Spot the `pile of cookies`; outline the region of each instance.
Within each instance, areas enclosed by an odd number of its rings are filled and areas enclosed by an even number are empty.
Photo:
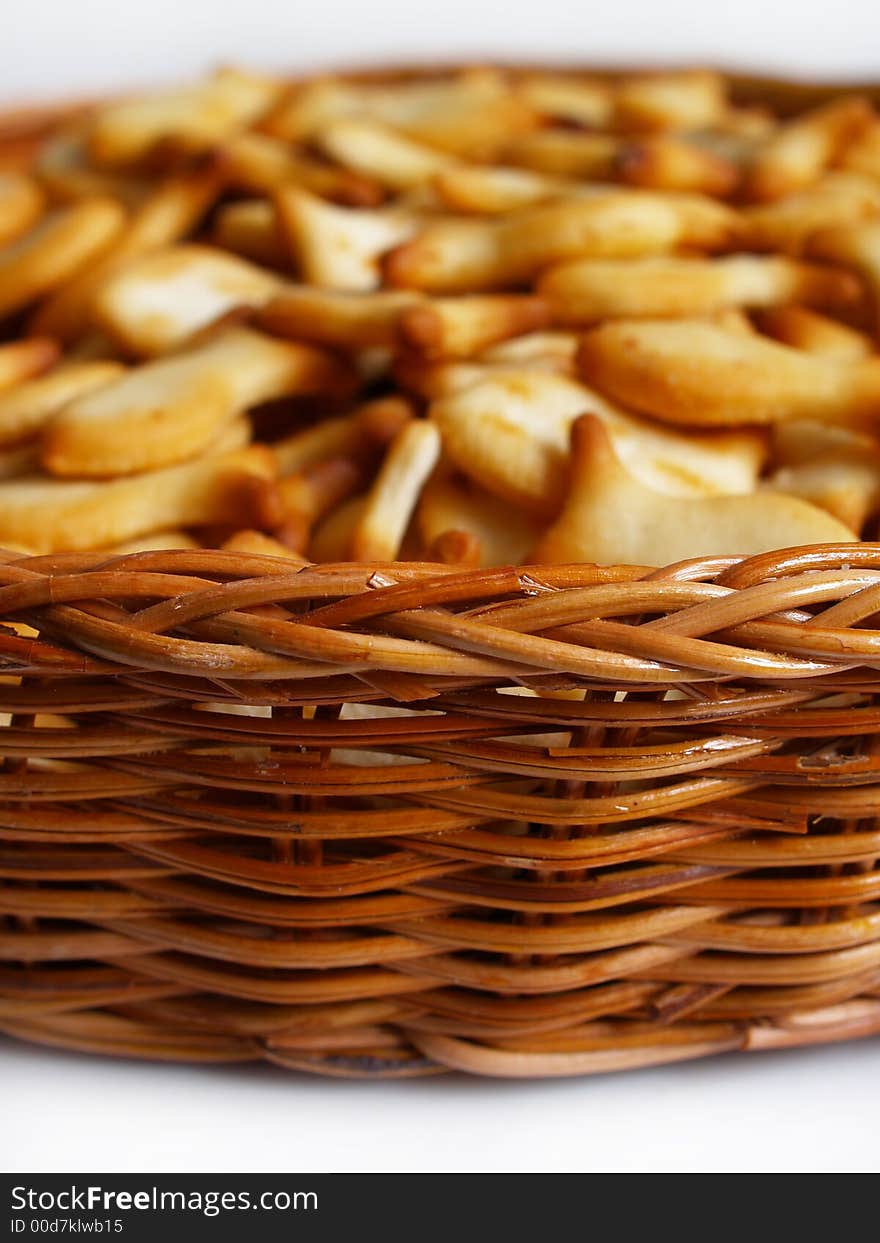
[[[880,112],[856,93],[786,116],[736,101],[721,74],[697,71],[606,76],[486,68],[362,79],[325,77],[297,83],[227,68],[185,87],[0,120],[0,546],[22,553],[211,546],[317,561],[421,559],[482,566],[541,561],[663,565],[684,558],[864,538],[880,507]]]

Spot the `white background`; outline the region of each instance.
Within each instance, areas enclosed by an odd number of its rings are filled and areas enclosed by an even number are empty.
[[[875,0],[494,0],[253,0],[8,0],[0,27],[0,99],[81,91],[170,77],[229,60],[281,67],[317,66],[487,56],[624,62],[708,61],[802,74],[880,74],[880,9]]]
[[[303,1078],[266,1068],[191,1068],[105,1061],[0,1042],[0,1170],[17,1171],[495,1171],[876,1171],[880,1165],[880,1044],[875,1040],[837,1048],[727,1058],[597,1079],[528,1083],[445,1078],[394,1084],[364,1084]],[[5,6],[0,32],[0,101],[57,96],[162,79],[224,61],[290,68],[496,55],[632,63],[708,61],[806,75],[880,78],[880,4],[875,0],[540,0],[442,0],[430,5],[413,0],[60,0],[20,0]]]

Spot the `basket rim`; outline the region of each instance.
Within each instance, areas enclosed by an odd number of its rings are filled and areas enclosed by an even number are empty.
[[[450,74],[474,66],[488,66],[515,73],[545,72],[579,74],[611,79],[625,74],[708,70],[722,74],[733,90],[735,100],[742,103],[790,99],[790,110],[827,100],[844,91],[865,94],[875,102],[880,102],[880,78],[846,78],[834,74],[820,78],[795,70],[776,73],[750,67],[745,61],[727,64],[722,60],[649,60],[632,65],[614,60],[576,60],[563,57],[526,61],[487,53],[460,58],[432,58],[364,64],[356,62],[334,61],[295,70],[266,69],[291,85],[319,80],[330,75],[367,83],[407,79],[432,74]],[[20,100],[0,105],[0,129],[22,137],[39,133],[61,116],[125,96],[129,91],[110,90],[96,94],[23,95]],[[162,84],[154,80],[136,83],[134,89],[148,90]]]

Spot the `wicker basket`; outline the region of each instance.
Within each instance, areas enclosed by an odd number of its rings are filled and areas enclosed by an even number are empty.
[[[264,1060],[329,1075],[414,1076],[454,1069],[499,1076],[559,1075],[643,1066],[736,1049],[761,1049],[843,1039],[880,1032],[880,827],[880,674],[880,544],[856,544],[681,564],[659,571],[583,565],[471,571],[414,563],[322,566],[293,571],[286,561],[210,551],[2,558],[2,773],[0,777],[0,1030],[25,1040],[120,1055],[198,1061]]]

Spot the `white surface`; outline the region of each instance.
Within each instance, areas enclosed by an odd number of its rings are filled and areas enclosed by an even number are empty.
[[[0,1135],[0,1169],[11,1172],[528,1172],[876,1172],[880,1163],[878,1128],[880,1049],[874,1040],[837,1048],[743,1055],[605,1077],[537,1082],[486,1081],[456,1076],[392,1083],[362,1083],[301,1077],[269,1067],[198,1068],[118,1062],[0,1043],[4,1119]]]
[[[197,1069],[105,1061],[0,1042],[0,1169],[19,1171],[446,1171],[727,1170],[876,1171],[880,1163],[876,1121],[880,1102],[880,1045],[874,1040],[846,1047],[715,1060],[598,1079],[529,1083],[483,1082],[454,1077],[387,1085],[312,1080],[265,1068]],[[431,7],[408,0],[325,0],[307,5],[291,0],[87,0],[27,0],[4,11],[0,100],[56,96],[181,75],[222,60],[291,67],[487,56],[634,61],[724,62],[790,73],[880,77],[880,4],[873,0],[743,0],[724,5],[693,0],[537,0],[490,5],[479,0],[445,0]]]

